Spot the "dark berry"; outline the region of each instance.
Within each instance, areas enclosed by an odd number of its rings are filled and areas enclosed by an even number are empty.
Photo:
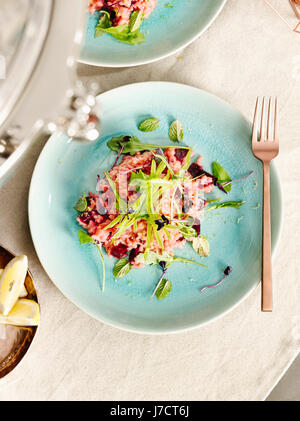
[[[112,256],[116,257],[118,259],[124,258],[127,254],[128,252],[128,248],[124,244],[120,244],[118,245],[113,247],[111,251]]]
[[[188,151],[189,150],[185,149],[176,148],[175,151],[175,156],[178,161],[182,162],[185,158],[188,152]]]
[[[87,225],[88,225],[91,220],[93,220],[91,213],[87,212],[83,212],[79,217],[79,220],[83,223]]]
[[[164,261],[160,261],[159,264],[163,270],[166,270],[166,262]]]
[[[139,253],[139,247],[140,249],[139,245],[137,248],[133,249],[130,250],[129,255],[129,261],[131,264]]]
[[[203,171],[200,166],[196,163],[192,163],[189,168],[188,171],[192,177],[193,178],[195,178],[199,176],[203,173]]]
[[[232,267],[231,266],[227,266],[225,270],[224,269],[224,274],[227,276],[231,273],[232,269]]]

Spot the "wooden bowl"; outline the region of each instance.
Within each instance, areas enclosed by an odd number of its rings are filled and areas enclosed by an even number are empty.
[[[19,363],[27,352],[32,342],[37,330],[37,326],[31,327],[23,327],[7,325],[0,325],[0,378],[2,378],[12,371]],[[37,295],[31,274],[28,269],[26,277],[25,284],[28,294],[27,298],[38,302]],[[0,246],[0,269],[4,268],[6,265],[15,255],[4,248],[5,247]]]

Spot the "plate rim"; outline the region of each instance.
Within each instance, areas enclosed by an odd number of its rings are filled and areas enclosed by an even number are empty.
[[[103,63],[100,61],[85,59],[82,56],[82,52],[84,49],[84,44],[77,59],[77,62],[85,64],[92,66],[98,67],[113,68],[124,68],[129,67],[140,66],[162,60],[168,57],[173,55],[187,47],[191,44],[205,32],[207,31],[210,26],[214,23],[223,10],[224,7],[228,0],[222,0],[222,2],[219,7],[219,8],[216,12],[212,18],[197,34],[187,41],[184,42],[179,46],[172,49],[167,53],[156,56],[158,57],[151,58],[144,60],[139,60],[133,63],[127,64],[121,63],[111,63],[107,62]]]
[[[252,294],[260,284],[260,280],[250,288],[248,292],[235,303],[226,310],[218,314],[203,322],[198,322],[186,327],[162,329],[144,329],[128,327],[117,322],[113,322],[105,317],[100,316],[93,311],[81,304],[75,299],[69,298],[52,278],[46,269],[35,244],[35,238],[33,232],[33,224],[31,221],[31,210],[33,199],[32,194],[34,180],[37,175],[38,167],[42,156],[46,153],[47,141],[42,150],[36,162],[31,178],[28,199],[28,217],[30,232],[35,251],[42,267],[49,278],[62,294],[77,307],[95,319],[108,326],[132,333],[146,335],[161,335],[181,333],[190,331],[207,325],[225,316],[237,307]],[[129,87],[133,88],[137,86],[141,87],[144,85],[174,85],[179,86],[203,93],[212,97],[228,106],[236,112],[251,125],[250,121],[235,107],[220,97],[202,89],[187,84],[164,81],[147,81],[123,85],[104,92],[97,96],[98,100],[113,93],[118,90],[125,89]],[[276,164],[272,162],[272,167],[278,190],[279,213],[277,234],[272,249],[272,261],[277,252],[279,241],[282,233],[283,223],[283,192]]]

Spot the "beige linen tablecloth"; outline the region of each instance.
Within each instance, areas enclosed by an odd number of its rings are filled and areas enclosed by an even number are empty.
[[[300,36],[291,32],[261,0],[229,0],[222,13],[211,28],[199,39],[183,51],[168,59],[141,67],[124,69],[102,69],[80,66],[81,75],[98,75],[103,91],[128,83],[149,80],[165,80],[189,84],[209,91],[225,99],[251,119],[256,95],[277,95],[280,102],[280,129],[281,151],[276,163],[281,177],[284,199],[284,220],[283,231],[274,264],[274,313],[260,313],[260,290],[258,289],[233,311],[222,318],[204,327],[185,333],[163,336],[135,335],[106,326],[88,316],[68,301],[52,283],[43,270],[34,251],[28,227],[27,202],[30,179],[41,145],[33,149],[19,170],[0,192],[0,242],[17,253],[26,252],[38,288],[42,312],[42,321],[37,338],[23,363],[6,379],[0,381],[0,399],[43,400],[75,399],[92,400],[168,400],[263,400],[299,352],[300,338],[299,230],[300,134],[299,108],[300,102]]]

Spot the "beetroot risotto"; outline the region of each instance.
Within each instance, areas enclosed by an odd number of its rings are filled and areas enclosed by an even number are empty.
[[[79,239],[81,243],[93,243],[98,247],[103,267],[103,290],[105,279],[105,268],[102,250],[102,246],[110,258],[117,259],[112,273],[116,277],[122,277],[132,269],[140,269],[147,265],[159,264],[162,270],[162,275],[152,293],[159,299],[164,298],[171,291],[172,283],[165,278],[168,267],[175,262],[192,263],[208,268],[197,260],[190,260],[177,256],[176,250],[181,250],[187,242],[195,249],[195,256],[208,257],[210,252],[208,239],[201,234],[201,221],[206,211],[230,206],[239,209],[245,202],[219,202],[221,198],[209,200],[203,196],[216,188],[226,195],[231,189],[231,184],[236,180],[232,180],[224,168],[215,161],[212,166],[212,174],[204,170],[201,163],[201,156],[195,157],[192,149],[186,146],[167,147],[140,142],[136,137],[120,136],[108,140],[108,147],[117,153],[114,164],[110,170],[98,177],[96,191],[80,197],[75,207],[78,213],[77,221],[85,231],[79,230]],[[223,280],[231,271],[231,267],[226,267]],[[146,120],[153,125],[153,119]]]
[[[147,19],[156,6],[157,0],[90,0],[89,5],[89,12],[93,14],[98,11],[100,15],[98,24],[96,28],[95,37],[99,37],[104,33],[108,33],[120,41],[131,44],[135,44],[143,42],[145,38],[140,29],[143,19]]]

